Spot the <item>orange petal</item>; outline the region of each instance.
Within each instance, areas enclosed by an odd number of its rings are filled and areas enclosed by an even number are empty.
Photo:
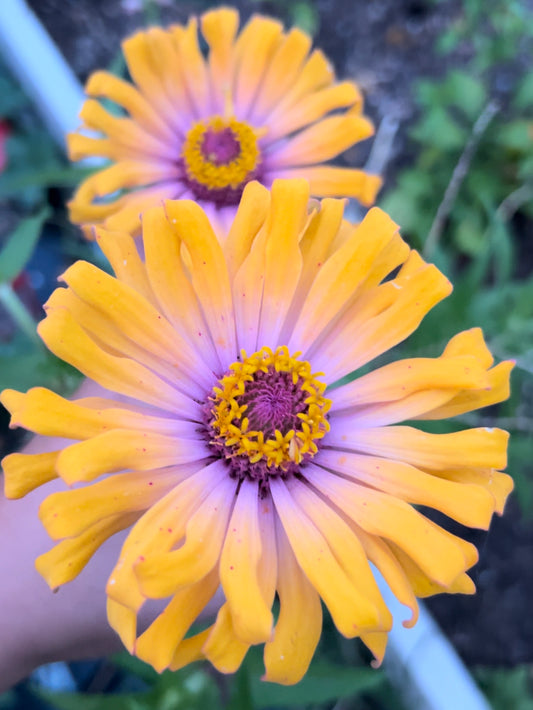
[[[181,477],[177,475],[177,485],[147,511],[133,527],[123,545],[119,559],[107,583],[107,595],[136,612],[141,607],[145,599],[138,588],[134,568],[135,563],[143,556],[147,557],[155,552],[167,552],[184,537],[187,522],[220,478],[226,474],[226,468],[222,462],[216,461],[201,469],[190,469],[187,477],[187,466],[182,470]]]
[[[491,468],[484,469],[462,469],[439,471],[435,472],[438,476],[451,481],[456,481],[462,484],[471,484],[483,487],[494,499],[495,510],[499,515],[503,514],[506,501],[514,487],[514,481],[508,474],[497,471]]]
[[[261,556],[261,538],[259,524],[259,493],[257,484],[244,480],[241,485],[229,524],[220,560],[220,581],[229,605],[233,622],[233,627],[238,638],[245,643],[261,643],[270,638],[272,630],[272,613],[263,596],[258,576],[258,567]]]
[[[325,328],[339,315],[371,268],[376,257],[392,238],[397,230],[397,225],[383,212],[377,208],[373,208],[354,232],[351,238],[329,258],[321,268],[310,288],[295,327],[288,343],[289,351],[299,350],[305,353]],[[329,367],[323,370],[328,373]],[[312,366],[316,370],[315,361]]]
[[[199,582],[180,591],[175,595],[163,611],[148,628],[145,632],[140,635],[135,644],[135,655],[151,665],[159,672],[169,667],[178,648],[189,628],[216,592],[218,585],[218,576],[215,569]]]
[[[206,659],[202,649],[207,639],[212,627],[210,627],[199,633],[182,640],[175,651],[169,666],[169,670],[176,671],[196,661]]]
[[[98,521],[79,535],[62,541],[56,545],[48,552],[37,557],[35,561],[35,566],[38,572],[45,580],[52,590],[54,590],[78,576],[96,551],[109,537],[133,524],[141,513],[125,513],[127,514],[114,515]]]
[[[277,343],[279,335],[299,280],[302,266],[302,258],[298,242],[302,230],[307,220],[307,212],[309,197],[309,185],[302,180],[288,182],[275,180],[272,186],[271,195],[271,208],[267,225],[268,232],[265,251],[264,278],[261,314],[258,333],[258,343]]]
[[[216,348],[220,355],[223,368],[229,363],[234,361],[237,355],[237,350],[231,290],[227,269],[222,249],[203,210],[190,199],[164,203],[167,215],[174,229],[187,248],[191,261],[191,280]]]
[[[101,228],[95,228],[95,235],[96,241],[109,262],[118,280],[135,290],[154,306],[158,307],[148,279],[145,265],[140,257],[134,240],[129,233],[105,230]]]
[[[232,509],[237,484],[234,479],[224,478],[214,489],[187,522],[185,534],[185,541],[179,549],[166,553],[156,553],[138,562],[135,566],[135,571],[142,593],[151,598],[165,598],[177,592],[180,587],[196,583],[212,569],[218,561],[226,533],[227,525]]]
[[[460,574],[477,561],[477,551],[474,547],[433,524],[408,504],[392,496],[371,489],[326,473],[311,464],[306,469],[306,479],[368,533],[394,541],[398,546],[407,551],[420,567],[433,579],[443,584],[449,584]]]
[[[254,107],[253,115],[257,124],[263,125],[267,123],[264,119],[289,92],[297,82],[301,83],[296,95],[303,95],[308,90],[312,90],[300,79],[303,73],[309,83],[315,78],[323,79],[324,74],[328,80],[332,74],[322,62],[322,73],[314,72],[319,62],[315,62],[313,67],[302,73],[302,67],[311,46],[311,38],[298,28],[294,28],[281,38],[266,68],[261,84],[261,88],[257,95]]]
[[[355,85],[351,82],[338,83],[302,97],[302,99],[293,105],[275,125],[269,124],[268,140],[273,141],[290,134],[304,127],[314,123],[335,109],[344,108],[359,104],[361,100],[361,94]]]
[[[414,358],[397,361],[384,366],[358,378],[350,383],[333,391],[332,396],[333,401],[332,410],[336,411],[346,408],[401,399],[417,391],[427,389],[475,389],[488,386],[488,379],[485,369],[473,356],[465,355],[451,358]]]
[[[280,603],[280,612],[275,628],[273,639],[265,644],[264,657],[266,672],[263,680],[288,685],[296,683],[303,677],[307,670],[321,635],[322,623],[322,610],[319,595],[301,571],[282,526],[278,521],[276,527],[279,567],[277,587]]]
[[[158,207],[145,211],[142,218],[143,228],[143,240],[146,268],[151,287],[158,298],[162,311],[172,325],[173,329],[189,342],[201,364],[205,361],[212,368],[218,368],[218,360],[210,334],[195,293],[187,275],[181,255],[182,242],[172,227],[164,210]],[[187,303],[187,309],[183,308],[183,303]]]
[[[322,450],[320,456],[320,465],[349,477],[356,482],[370,486],[411,503],[428,506],[440,511],[466,526],[488,529],[494,508],[494,498],[479,486],[466,483],[456,483],[434,476],[402,462],[371,456],[364,456],[332,450]]]
[[[105,388],[119,393],[177,413],[186,411],[186,416],[193,416],[197,408],[192,399],[183,395],[137,362],[128,358],[110,355],[96,344],[64,308],[48,309],[47,316],[38,326],[38,332],[49,349],[56,355]]]
[[[335,624],[340,632],[349,638],[359,635],[363,629],[379,629],[379,612],[375,605],[362,595],[347,576],[331,552],[327,541],[292,498],[284,482],[277,478],[271,480],[270,487],[275,506],[299,565],[328,608]]]
[[[376,196],[382,184],[382,180],[379,176],[367,173],[363,170],[326,165],[310,165],[297,168],[286,168],[278,171],[279,177],[288,179],[299,177],[309,180],[311,194],[318,197],[349,197],[357,199],[365,206],[370,206],[375,202]]]
[[[219,610],[215,624],[208,629],[207,639],[202,648],[202,653],[219,672],[224,673],[234,673],[240,666],[250,646],[250,644],[244,642],[236,636],[232,621],[229,605],[225,602]]]
[[[230,228],[224,245],[224,249],[230,278],[233,278],[243,263],[251,248],[254,239],[267,217],[270,209],[271,193],[258,182],[252,181],[245,187],[232,224]],[[234,298],[236,293],[234,289]]]
[[[171,470],[156,473],[124,473],[109,477],[91,486],[53,493],[43,500],[39,509],[39,518],[52,539],[70,538],[81,534],[98,524],[103,519],[121,514],[142,511],[154,504],[175,485],[177,475]]]
[[[287,141],[283,146],[272,152],[270,159],[275,169],[279,168],[313,164],[331,159],[343,152],[357,142],[372,136],[374,132],[373,124],[366,118],[360,115],[353,115],[349,113],[326,118],[298,133]]]
[[[354,422],[348,418],[336,420],[335,425],[328,434],[327,446],[380,456],[411,464],[423,469],[436,470],[470,467],[504,469],[507,462],[507,444],[509,436],[507,432],[500,429],[479,428],[444,434],[432,434],[407,426],[380,427],[356,430]]]
[[[240,33],[235,45],[235,53],[236,63],[234,71],[234,101],[237,115],[245,119],[249,118],[256,95],[259,94],[260,81],[273,55],[281,40],[283,27],[280,22],[271,18],[254,15]]]
[[[18,499],[40,486],[58,477],[55,469],[55,465],[59,451],[53,451],[39,454],[24,454],[16,453],[6,456],[1,462],[4,474],[4,491],[7,499]]]

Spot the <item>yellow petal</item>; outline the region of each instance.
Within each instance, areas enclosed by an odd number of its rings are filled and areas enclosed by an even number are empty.
[[[232,224],[228,232],[224,248],[230,278],[233,278],[241,266],[249,252],[254,239],[259,230],[266,220],[270,207],[271,195],[269,191],[258,182],[252,181],[245,187]]]
[[[202,33],[209,47],[208,63],[211,80],[210,85],[213,103],[218,112],[222,113],[221,107],[224,107],[225,99],[231,90],[234,55],[233,46],[239,23],[239,12],[233,8],[221,7],[204,13],[200,19]]]
[[[392,616],[384,601],[368,563],[367,557],[361,544],[348,525],[331,507],[307,487],[295,482],[289,481],[287,487],[295,501],[323,535],[337,560],[348,577],[366,599],[375,606],[379,614],[379,628],[389,631],[392,626]]]
[[[218,585],[218,573],[214,570],[197,583],[179,591],[171,600],[164,610],[138,639],[135,645],[135,655],[151,665],[159,672],[169,667],[178,648],[189,628],[216,592]]]
[[[433,579],[443,584],[449,584],[460,574],[471,566],[477,560],[477,551],[474,547],[433,524],[405,502],[388,495],[326,473],[311,464],[306,469],[306,477],[314,486],[368,533],[394,541],[398,546],[407,551],[420,567]]]
[[[96,525],[103,519],[111,516],[115,517],[119,514],[141,511],[150,507],[173,487],[177,478],[173,471],[153,473],[124,473],[109,477],[91,486],[53,493],[42,502],[39,511],[40,519],[52,539],[70,538],[79,535]]]
[[[116,402],[89,398],[75,401],[68,400],[44,388],[37,387],[29,390],[25,395],[7,389],[3,394],[3,401],[13,411],[12,424],[23,427],[41,435],[84,440],[113,429],[137,429],[140,437],[146,432],[195,438],[197,424],[183,420],[154,417],[142,412],[133,411]],[[16,402],[11,395],[17,395]]]
[[[331,256],[321,268],[310,288],[300,314],[299,318],[288,343],[289,351],[297,350],[305,353],[321,333],[340,313],[370,270],[376,257],[392,238],[397,230],[397,225],[381,210],[373,208],[346,243]],[[325,373],[329,373],[329,368],[324,368]],[[317,369],[314,360],[313,368]]]
[[[108,597],[107,600],[107,615],[109,624],[119,636],[123,644],[130,654],[133,653],[136,636],[137,620],[136,613],[129,608]]]
[[[460,574],[447,585],[440,584],[428,577],[406,552],[390,541],[388,544],[401,565],[416,595],[421,598],[425,598],[440,593],[446,593],[474,594],[476,590],[475,586],[471,578],[465,573]]]
[[[279,567],[277,587],[280,603],[280,612],[275,628],[273,639],[265,644],[264,657],[266,672],[263,680],[288,685],[296,683],[303,677],[307,670],[321,635],[322,623],[322,611],[319,595],[300,569],[282,526],[278,521],[276,528]]]
[[[471,484],[481,486],[493,496],[494,500],[495,510],[499,515],[503,514],[506,501],[514,487],[514,481],[508,474],[497,471],[491,468],[481,469],[460,469],[440,471],[435,472],[438,476],[451,481],[456,481],[462,484]]]
[[[80,116],[86,127],[99,132],[105,135],[133,157],[148,159],[152,158],[164,160],[168,159],[168,143],[164,140],[143,129],[140,124],[128,118],[120,118],[112,115],[96,100],[89,99],[84,104],[80,112]]]
[[[261,556],[261,538],[259,526],[260,506],[258,484],[244,480],[241,485],[229,524],[220,560],[220,581],[229,605],[236,635],[242,641],[250,644],[263,642],[270,638],[272,630],[272,616],[270,608],[264,599],[258,577],[258,567]]]
[[[196,409],[194,402],[190,398],[186,397],[137,362],[128,358],[110,355],[96,344],[64,308],[48,309],[47,316],[38,326],[38,332],[49,349],[56,355],[105,388],[147,403],[176,412],[187,412],[190,417]]]
[[[146,268],[151,287],[158,298],[162,311],[172,325],[173,329],[189,342],[197,356],[200,366],[205,360],[211,368],[217,368],[218,362],[215,349],[206,323],[193,288],[190,282],[181,257],[181,241],[169,222],[165,211],[157,207],[145,211],[142,218],[143,228],[143,240]],[[187,308],[183,308],[183,303],[187,303]]]
[[[171,201],[165,202],[165,208],[169,219],[177,234],[186,246],[191,258],[191,277],[194,289],[201,306],[217,351],[221,354],[223,367],[236,359],[237,351],[231,290],[228,273],[222,249],[203,210],[195,203],[189,200]]]
[[[307,220],[307,211],[309,196],[309,185],[303,180],[287,182],[275,180],[271,192],[271,208],[268,221],[268,234],[265,251],[264,281],[261,314],[258,335],[258,343],[276,343],[289,308],[300,276],[302,265],[302,258],[298,242],[302,230]]]
[[[266,68],[254,106],[254,115],[257,122],[262,122],[270,112],[289,92],[296,82],[300,83],[296,96],[303,95],[308,90],[312,90],[301,79],[302,67],[311,46],[311,38],[298,28],[294,28],[281,38]],[[324,73],[329,80],[331,74],[327,66],[321,65],[322,72],[315,71],[319,62],[315,61],[314,66],[305,72],[305,79],[310,83],[313,78],[323,80]]]
[[[55,465],[59,451],[53,451],[39,454],[24,454],[16,453],[6,456],[1,462],[4,474],[4,491],[7,499],[18,499],[40,486],[58,477],[55,469]]]
[[[151,350],[142,347],[132,338],[128,337],[106,312],[84,301],[69,289],[55,289],[45,306],[47,314],[62,310],[66,310],[97,345],[110,355],[130,360],[152,372],[174,390],[173,401],[174,406],[181,404],[183,413],[187,416],[199,415],[197,403],[212,386],[213,376],[209,376],[201,366],[198,367],[198,381],[192,379],[188,368],[180,356],[171,362],[161,358]],[[202,384],[202,369],[204,374]]]
[[[357,199],[365,206],[370,206],[375,202],[376,196],[382,184],[382,180],[379,176],[371,174],[359,169],[341,167],[326,165],[310,165],[297,168],[286,168],[279,171],[279,177],[289,179],[300,177],[309,180],[311,194],[318,197],[349,197]]]
[[[169,322],[140,294],[133,288],[86,262],[78,261],[65,272],[61,278],[73,291],[82,300],[104,314],[121,333],[159,359],[174,365],[178,363],[187,370],[194,367],[196,380],[202,371],[197,355],[178,335]],[[211,373],[206,372],[207,382],[211,382]]]
[[[374,632],[370,633],[361,634],[361,641],[367,646],[374,656],[374,660],[371,662],[371,666],[376,669],[380,667],[384,657],[388,639],[388,633],[384,632]]]
[[[466,355],[450,358],[414,358],[396,361],[373,371],[332,392],[334,411],[345,408],[401,399],[419,390],[428,389],[476,389],[488,386],[488,378],[485,370],[473,356]]]
[[[185,439],[154,433],[115,429],[67,447],[58,456],[56,467],[58,473],[65,482],[70,485],[76,482],[90,481],[103,474],[130,469],[141,471],[148,471],[181,464],[200,462],[208,456],[208,451],[201,440]]]
[[[400,603],[411,609],[411,617],[403,621],[402,625],[407,628],[411,628],[416,624],[419,614],[419,607],[411,584],[403,568],[387,543],[378,537],[368,534],[354,522],[350,520],[350,525],[359,539],[369,559],[378,569],[383,576],[387,584]]]
[[[403,340],[415,330],[429,310],[451,292],[452,286],[445,276],[433,265],[423,265],[411,275],[405,277],[400,270],[398,278],[383,286],[388,286],[386,292],[389,296],[394,291],[395,298],[371,317],[363,311],[359,311],[360,305],[357,300],[347,309],[337,323],[328,329],[319,348],[313,356],[313,367],[319,371],[326,371],[330,383],[366,364],[379,355],[387,351]]]
[[[234,479],[224,478],[214,489],[187,522],[184,543],[179,549],[166,553],[156,553],[135,564],[135,571],[142,593],[149,598],[165,598],[175,593],[181,587],[196,583],[212,569],[218,561],[233,504],[237,484]]]
[[[488,371],[488,386],[482,390],[461,392],[444,404],[421,415],[417,418],[429,420],[453,417],[480,408],[492,405],[508,399],[510,395],[510,375],[515,363],[511,361],[504,361]]]
[[[280,22],[271,18],[256,15],[251,18],[240,34],[235,45],[236,66],[234,72],[234,98],[235,106],[239,116],[248,119],[255,98],[259,91],[260,80],[281,39],[283,27]]]
[[[371,136],[374,132],[373,124],[366,118],[360,115],[352,115],[348,113],[342,115],[329,117],[320,121],[306,129],[301,131],[287,141],[288,142],[271,154],[272,164],[277,168],[314,164],[332,159],[350,147],[355,143]]]
[[[50,551],[37,557],[35,561],[35,566],[40,575],[45,579],[50,588],[54,590],[75,578],[83,569],[96,551],[109,537],[133,524],[141,513],[126,513],[112,516],[96,522],[79,535],[63,541],[54,546]]]
[[[432,434],[407,426],[380,427],[356,430],[351,419],[347,418],[342,420],[336,420],[336,424],[328,434],[328,446],[370,454],[408,463],[423,469],[436,470],[470,467],[504,469],[507,462],[507,444],[509,436],[507,432],[500,429],[479,428],[444,434]]]
[[[196,118],[204,117],[209,109],[210,94],[209,77],[207,69],[198,41],[198,30],[196,18],[191,17],[186,28],[178,25],[171,26],[170,30],[178,56],[177,66],[184,67],[183,77],[186,87],[186,93],[191,103],[194,114]],[[182,97],[179,95],[175,95],[174,100]]]
[[[412,466],[401,462],[373,456],[365,456],[333,450],[322,450],[318,463],[324,467],[349,477],[359,483],[365,484],[411,503],[428,506],[440,511],[466,526],[488,529],[494,508],[494,498],[479,486],[466,483],[455,483],[427,473]]]
[[[250,646],[250,644],[244,642],[236,636],[233,625],[229,606],[226,602],[219,610],[215,624],[208,629],[207,639],[204,644],[202,649],[202,653],[219,672],[226,673],[234,673],[240,666]]]
[[[286,111],[307,94],[327,86],[334,80],[334,72],[330,63],[321,50],[314,50],[303,66],[296,71],[282,92],[277,92],[277,99],[274,104],[273,98],[276,92],[272,88],[272,93],[265,97],[273,109],[264,118],[265,125],[269,125],[281,120]],[[298,61],[302,60],[310,46],[309,38],[294,34],[291,51],[296,53]],[[282,68],[278,62],[276,73],[271,74],[272,78],[279,78],[275,75],[281,70],[287,75],[290,71],[286,65]],[[279,62],[282,51],[282,45],[280,45],[280,53],[274,58]],[[281,87],[285,80],[279,83]]]
[[[196,661],[206,659],[202,649],[210,632],[212,627],[210,627],[199,633],[182,640],[175,651],[171,662],[169,666],[169,670],[176,671]]]
[[[126,232],[109,231],[99,228],[95,228],[95,237],[99,246],[109,262],[118,280],[133,288],[155,307],[158,307],[147,277],[146,267],[140,257],[132,236]]]
[[[95,71],[89,78],[85,87],[87,95],[97,98],[106,98],[125,108],[135,122],[160,139],[172,141],[174,136],[168,125],[162,118],[160,114],[132,84],[106,71]]]
[[[122,47],[130,75],[147,101],[168,124],[172,125],[172,116],[176,111],[167,92],[164,74],[154,61],[150,50],[151,38],[155,33],[151,30],[147,32],[139,32],[123,41]],[[171,71],[172,63],[166,70]],[[167,34],[160,31],[158,34]],[[164,45],[160,39],[160,45]]]
[[[333,110],[358,105],[360,101],[360,92],[352,82],[347,82],[338,83],[305,96],[285,113],[282,120],[273,125],[269,125],[268,137],[269,141],[277,140],[317,121]]]
[[[361,594],[358,588],[354,586],[333,555],[327,541],[291,497],[284,482],[277,478],[271,480],[270,487],[276,509],[299,565],[328,608],[335,624],[340,632],[348,638],[356,637],[365,629],[375,629],[380,627],[378,608]]]
[[[168,493],[150,508],[146,512],[133,527],[124,543],[118,560],[107,584],[107,595],[136,612],[141,607],[145,599],[138,588],[134,568],[135,563],[143,556],[147,557],[155,552],[167,552],[183,538],[187,522],[211,490],[226,472],[224,464],[220,460],[200,469],[190,469],[194,473],[186,477],[186,466],[177,478],[178,484]]]

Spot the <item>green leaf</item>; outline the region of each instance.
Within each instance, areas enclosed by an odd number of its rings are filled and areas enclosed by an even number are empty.
[[[533,700],[531,696],[532,671],[530,666],[520,666],[515,668],[505,669],[490,668],[477,670],[475,674],[495,710],[533,710]]]
[[[32,217],[28,217],[21,222],[9,238],[0,252],[0,282],[10,282],[14,280],[24,268],[31,256],[41,232],[43,223],[50,216],[50,208],[44,207],[39,213]]]
[[[467,137],[465,129],[461,127],[448,111],[441,105],[436,105],[429,109],[412,131],[411,136],[419,142],[433,146],[445,151],[457,150],[463,147]]]
[[[498,134],[498,144],[503,147],[511,150],[515,150],[524,153],[531,151],[533,148],[533,125],[531,121],[525,120],[515,120],[500,127]]]
[[[533,72],[528,72],[520,81],[512,102],[515,109],[522,110],[533,107]]]
[[[382,672],[370,668],[362,667],[349,668],[335,665],[325,662],[317,662],[312,664],[308,672],[300,682],[293,686],[281,686],[259,680],[260,672],[251,673],[252,680],[251,688],[256,708],[280,708],[294,705],[317,704],[325,702],[329,702],[361,693],[371,691],[379,687],[386,681]]]
[[[445,81],[445,86],[448,100],[450,104],[456,106],[462,110],[467,117],[473,121],[478,117],[487,99],[487,94],[485,88],[480,80],[475,78],[467,73],[456,70],[450,72]]]

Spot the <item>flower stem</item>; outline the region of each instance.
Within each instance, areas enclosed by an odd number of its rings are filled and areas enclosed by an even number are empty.
[[[5,282],[0,284],[0,303],[6,310],[17,325],[28,337],[32,342],[41,346],[42,343],[37,333],[35,321],[26,307],[9,283]]]

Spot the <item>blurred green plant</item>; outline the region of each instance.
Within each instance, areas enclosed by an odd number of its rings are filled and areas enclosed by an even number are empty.
[[[533,251],[525,236],[533,225],[533,80],[529,60],[533,47],[533,9],[519,0],[495,0],[488,11],[484,0],[465,0],[457,17],[437,43],[441,52],[466,57],[461,69],[450,69],[442,80],[421,80],[413,87],[420,112],[410,134],[417,157],[412,165],[400,173],[395,186],[380,203],[402,226],[403,235],[450,276],[455,288],[454,294],[429,315],[423,327],[409,339],[409,352],[433,354],[444,345],[446,334],[480,324],[496,358],[516,360],[511,400],[487,412],[477,412],[463,418],[470,426],[503,426],[511,430],[510,469],[515,478],[518,498],[524,511],[533,514],[533,471],[525,452],[533,446],[533,409],[530,390],[533,371]]]
[[[476,668],[475,675],[478,682],[490,701],[494,710],[533,710],[533,674],[531,666],[527,665],[504,669],[484,668]]]

